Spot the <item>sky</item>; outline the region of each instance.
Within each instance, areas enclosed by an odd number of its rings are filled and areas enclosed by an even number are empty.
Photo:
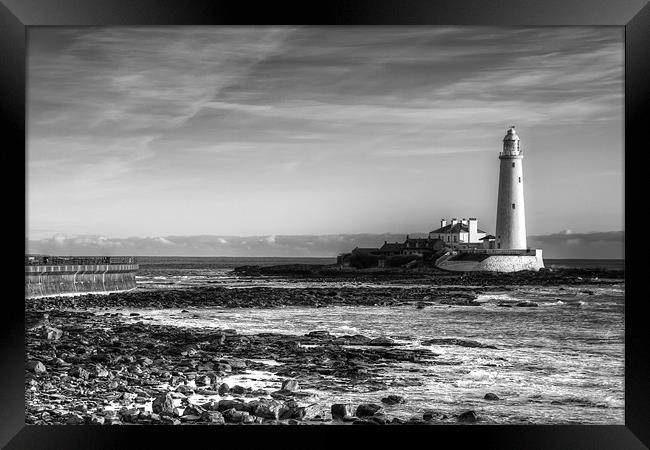
[[[526,28],[464,27],[201,27],[28,28],[27,242],[59,242],[59,252],[73,251],[64,244],[86,239],[106,242],[148,242],[154,239],[249,236],[331,236],[427,232],[438,227],[441,218],[478,217],[480,229],[494,233],[499,167],[498,155],[507,126],[516,125],[523,151],[527,233],[531,236],[601,233],[624,230],[623,70],[624,46],[622,27],[548,27]]]

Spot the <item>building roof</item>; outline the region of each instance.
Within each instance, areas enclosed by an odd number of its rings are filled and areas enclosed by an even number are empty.
[[[386,243],[378,250],[381,252],[398,252],[402,250],[405,246],[403,243]]]
[[[450,234],[464,232],[469,232],[469,228],[467,224],[463,224],[462,222],[459,222],[454,225],[450,224],[432,231],[430,233]],[[476,229],[478,233],[484,233],[486,232],[480,229]]]
[[[357,247],[351,252],[360,253],[370,253],[377,252],[380,250],[377,248],[363,248]]]
[[[422,249],[424,248],[429,249],[433,249],[436,244],[437,243],[442,241],[437,238],[408,238],[404,243],[405,248],[410,249]]]

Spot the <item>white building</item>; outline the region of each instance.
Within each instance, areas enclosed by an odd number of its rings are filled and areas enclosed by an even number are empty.
[[[484,245],[481,239],[487,235],[485,231],[478,229],[478,222],[476,218],[463,219],[459,222],[456,218],[452,218],[451,223],[447,224],[446,218],[441,220],[441,227],[429,233],[429,239],[441,239],[445,244],[453,246],[464,246],[464,244],[471,244]]]
[[[525,219],[523,177],[523,156],[520,146],[520,139],[517,134],[514,126],[508,129],[503,141],[503,152],[499,154],[500,164],[495,244],[497,249],[527,249]]]

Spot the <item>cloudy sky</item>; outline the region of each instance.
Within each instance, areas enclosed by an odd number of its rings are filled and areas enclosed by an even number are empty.
[[[441,217],[478,217],[480,228],[494,233],[499,157],[506,126],[516,124],[525,155],[524,163],[527,225],[529,235],[551,235],[569,229],[575,234],[623,230],[623,29],[618,27],[579,27],[512,28],[436,27],[242,27],[30,28],[28,70],[27,239],[42,242],[87,239],[123,241],[195,236],[263,236],[425,232],[437,227]]]

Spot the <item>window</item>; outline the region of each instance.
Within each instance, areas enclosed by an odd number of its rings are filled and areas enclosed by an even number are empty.
[[[521,183],[522,181],[521,182],[521,177],[518,177],[518,182]]]
[[[513,161],[512,165],[513,169],[515,167],[515,163]]]
[[[454,236],[454,242],[457,242],[458,238],[457,236]]]
[[[514,202],[512,205],[512,209],[515,209],[515,205]]]

